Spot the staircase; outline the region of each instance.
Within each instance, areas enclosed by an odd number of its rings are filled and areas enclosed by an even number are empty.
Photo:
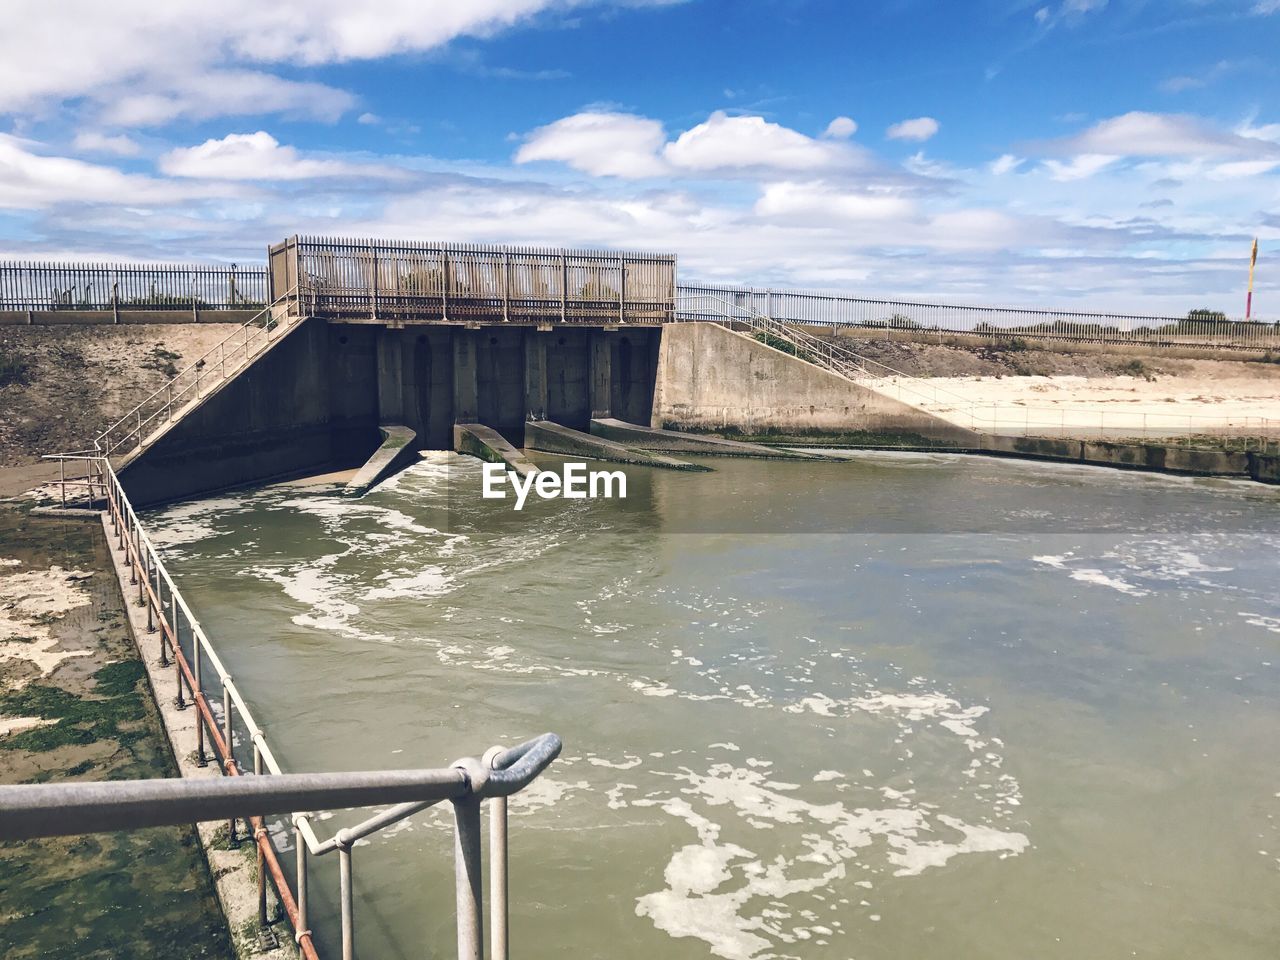
[[[120,469],[132,462],[184,417],[272,349],[300,325],[303,318],[281,308],[292,295],[291,291],[260,311],[229,336],[217,344],[94,438],[92,453],[110,458],[114,468]]]

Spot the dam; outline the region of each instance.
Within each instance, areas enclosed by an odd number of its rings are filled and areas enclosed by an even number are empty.
[[[294,237],[271,247],[261,303],[235,303],[237,326],[60,464],[52,510],[87,500],[106,535],[137,643],[186,785],[210,811],[200,834],[240,956],[361,957],[563,955],[740,959],[993,956],[1202,955],[1208,943],[1248,960],[1269,956],[1279,841],[1268,747],[1277,734],[1275,485],[1275,437],[1255,422],[1228,423],[1218,444],[1189,443],[1159,426],[1082,429],[981,409],[729,290],[681,287],[672,255]],[[483,460],[550,471],[568,459],[601,461],[626,472],[627,497],[530,502],[522,513],[480,496]],[[313,771],[345,778],[270,801]],[[437,764],[485,742],[496,746],[444,768]],[[126,311],[101,310],[103,325],[128,326]]]

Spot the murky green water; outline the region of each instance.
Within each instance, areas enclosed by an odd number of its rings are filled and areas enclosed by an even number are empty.
[[[1273,958],[1280,938],[1280,558],[1280,489],[959,457],[862,455],[845,464],[714,461],[715,474],[631,471],[630,500],[540,504],[514,522],[474,498],[480,466],[451,456],[426,463],[358,503],[317,488],[277,487],[165,510],[151,518],[187,593],[287,764],[298,771],[431,766],[550,729],[565,737],[565,757],[512,806],[512,930],[518,954],[527,958],[948,958]],[[446,814],[433,811],[356,849],[358,941],[363,957],[448,956],[453,941],[451,838]],[[336,864],[326,863],[312,887],[329,908],[336,902]],[[321,937],[334,944],[335,924],[317,922]],[[329,830],[360,815],[339,814],[322,825]]]

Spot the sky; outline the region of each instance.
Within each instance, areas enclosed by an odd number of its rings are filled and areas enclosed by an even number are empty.
[[[1250,243],[1260,239],[1254,315],[1280,318],[1280,0],[610,0],[171,0],[7,0],[0,42],[0,258],[255,262],[267,247],[292,233],[649,250],[677,253],[681,279],[835,290],[856,295],[1181,314],[1196,307],[1243,314]]]

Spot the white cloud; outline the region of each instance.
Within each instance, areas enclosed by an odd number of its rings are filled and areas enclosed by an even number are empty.
[[[807,171],[856,167],[862,155],[855,146],[836,141],[815,139],[757,116],[730,116],[719,110],[669,143],[661,122],[632,114],[588,111],[566,117],[531,132],[515,155],[516,163],[544,160],[558,161],[591,175],[642,178],[677,174],[706,175],[752,170]]]
[[[74,149],[88,153],[110,154],[117,156],[135,156],[141,152],[141,147],[129,137],[124,135],[112,136],[93,131],[85,131],[76,135],[73,142]]]
[[[157,3],[152,0],[57,0],[6,0],[4,18],[4,56],[0,58],[0,112],[24,111],[46,103],[86,97],[107,111],[109,122],[124,125],[164,123],[172,118],[279,112],[329,119],[351,108],[355,98],[332,88],[285,78],[268,71],[276,64],[289,69],[429,51],[462,36],[487,36],[527,21],[543,12],[613,0],[416,0],[274,0],[221,0],[217,3]]]
[[[718,110],[704,122],[682,133],[676,140],[665,147],[664,155],[672,165],[683,170],[700,171],[752,168],[765,168],[779,170],[815,170],[834,165],[846,156],[839,145],[819,141],[758,116],[729,116]]]
[[[246,116],[275,113],[330,122],[336,120],[355,105],[357,99],[347,92],[323,84],[291,81],[266,73],[251,71],[214,70],[186,77],[176,78],[166,84],[162,92],[124,92],[103,107],[103,122],[122,127],[141,127],[162,125],[180,118],[205,119],[220,116]]]
[[[112,167],[38,152],[41,144],[0,133],[0,208],[36,210],[68,203],[134,204],[139,205],[173,203],[205,196],[226,195],[225,191],[199,184],[184,185],[139,175],[126,174]]]
[[[852,136],[858,129],[858,125],[853,119],[846,116],[840,116],[833,119],[828,125],[823,136],[834,139],[846,139]]]
[[[1280,143],[1280,123],[1276,123],[1253,127],[1253,119],[1237,127],[1235,132],[1242,137],[1257,139]]]
[[[1245,178],[1259,176],[1280,168],[1280,159],[1274,160],[1235,161],[1219,164],[1208,170],[1204,176],[1214,180],[1225,180]]]
[[[914,215],[915,203],[902,195],[886,192],[854,192],[820,182],[788,182],[768,183],[754,208],[756,214],[766,217],[800,219],[807,222],[844,221],[893,221]]]
[[[1280,0],[1258,0],[1252,8],[1252,12],[1256,15],[1269,15],[1275,13],[1280,12]]]
[[[514,156],[517,163],[545,160],[563,162],[590,175],[635,178],[659,176],[667,172],[667,167],[658,154],[667,140],[661,122],[632,114],[601,112],[584,112],[563,118],[533,131]]]
[[[1277,154],[1277,148],[1259,139],[1221,130],[1194,116],[1178,114],[1161,114],[1136,111],[1102,121],[1079,134],[1048,145],[1052,151],[1068,154],[1102,154],[1118,156],[1164,157],[1257,157]]]
[[[889,127],[886,133],[886,138],[921,142],[926,141],[933,137],[939,131],[939,122],[930,117],[920,117],[899,122]]]
[[[1025,162],[1024,158],[1018,157],[1012,154],[1004,154],[989,165],[990,172],[998,176],[1002,176],[1015,171]]]
[[[1044,165],[1054,180],[1065,182],[1090,178],[1113,164],[1119,159],[1117,156],[1101,154],[1085,154],[1074,157],[1068,162],[1053,160],[1044,160]]]
[[[282,145],[266,131],[258,131],[251,134],[231,134],[219,139],[210,139],[196,146],[171,150],[158,160],[159,169],[170,176],[203,178],[221,180],[295,180],[342,176],[399,177],[404,171],[372,164],[357,164],[338,160],[303,158],[293,146]]]

